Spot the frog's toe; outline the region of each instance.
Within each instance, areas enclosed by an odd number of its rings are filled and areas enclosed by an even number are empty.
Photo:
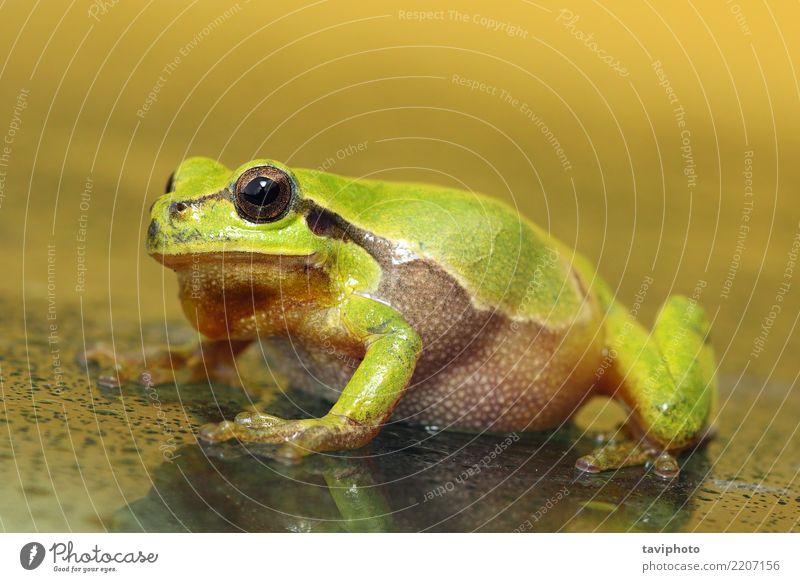
[[[225,421],[218,423],[210,423],[201,427],[198,432],[198,438],[206,442],[223,442],[237,437],[236,423],[230,421]]]
[[[579,458],[576,463],[576,468],[583,471],[593,473],[617,469],[629,466],[645,464],[652,454],[635,442],[628,441],[619,443],[611,443],[597,449],[590,454]]]
[[[268,414],[260,412],[250,412],[246,411],[238,414],[235,418],[236,424],[242,427],[249,428],[270,428],[286,421],[278,417]]]
[[[579,470],[588,473],[598,473],[604,470],[598,463],[596,457],[592,454],[581,456],[576,462],[575,467]]]
[[[303,433],[306,428],[304,424],[311,421],[285,420],[268,414],[255,412],[244,412],[237,415],[233,421],[226,420],[219,423],[213,423],[205,425],[199,430],[198,437],[202,440],[208,442],[221,442],[236,439],[243,443],[264,444],[281,444]]]
[[[677,460],[673,455],[665,451],[658,456],[654,461],[654,472],[659,476],[666,479],[671,479],[675,477],[679,474],[680,470]]]
[[[256,412],[246,412],[238,414],[234,421],[227,421],[203,426],[198,435],[201,440],[208,442],[220,442],[232,439],[245,443],[279,445],[269,455],[281,461],[294,462],[305,456],[318,452],[343,449],[357,448],[367,443],[377,433],[374,429],[334,415],[329,415],[319,418],[296,420],[285,420],[268,414]]]
[[[658,476],[671,479],[679,474],[679,466],[674,456],[668,452],[648,447],[634,441],[628,441],[619,443],[609,444],[594,451],[590,454],[579,458],[576,463],[576,468],[582,471],[590,473],[597,473],[632,466],[642,466],[652,464],[655,472]]]
[[[124,379],[118,375],[114,374],[100,374],[97,379],[97,384],[104,388],[120,388],[124,383]]]
[[[97,381],[100,386],[113,388],[117,388],[129,381],[134,373],[138,360],[134,357],[122,354],[118,354],[111,348],[102,343],[94,346],[76,356],[76,363],[81,366],[99,371]]]

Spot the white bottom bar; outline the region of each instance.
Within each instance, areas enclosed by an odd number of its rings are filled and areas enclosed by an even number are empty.
[[[0,536],[0,569],[4,580],[41,579],[79,579],[140,580],[152,576],[224,580],[243,577],[260,580],[291,579],[337,581],[370,578],[378,581],[387,580],[436,579],[495,580],[574,579],[578,576],[612,577],[616,580],[664,579],[699,580],[800,580],[797,565],[800,537],[791,534],[379,534],[6,534]],[[38,561],[42,563],[31,572],[22,567]],[[31,542],[41,544],[32,550]]]

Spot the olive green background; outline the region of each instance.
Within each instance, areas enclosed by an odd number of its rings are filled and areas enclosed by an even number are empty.
[[[657,3],[563,4],[581,18],[569,29],[559,8],[518,1],[479,6],[470,2],[419,3],[120,2],[103,12],[91,3],[43,3],[30,13],[30,2],[5,2],[2,11],[2,112],[10,122],[19,89],[30,91],[12,153],[2,204],[2,244],[10,263],[1,285],[8,292],[40,300],[46,280],[46,244],[57,244],[59,302],[73,301],[80,197],[88,177],[94,181],[88,220],[86,295],[110,298],[112,307],[140,306],[144,318],[177,311],[171,279],[161,285],[162,269],[140,252],[146,211],[175,165],[186,155],[208,155],[233,166],[259,155],[303,167],[325,166],[338,173],[447,183],[492,194],[514,203],[526,215],[592,258],[626,303],[631,303],[645,275],[655,279],[641,312],[648,320],[669,292],[690,293],[699,279],[709,282],[702,300],[712,317],[723,369],[794,378],[797,335],[792,333],[799,294],[790,292],[771,330],[765,353],[751,360],[752,343],[772,305],[800,219],[799,107],[796,65],[800,14],[796,7],[739,3],[747,30],[742,31],[730,3]],[[652,63],[659,60],[684,111],[698,177],[691,192],[683,172],[681,131]],[[753,209],[741,261],[728,299],[720,297],[736,253],[744,204],[745,150],[753,150]],[[623,78],[572,33],[593,34],[598,46],[630,72]],[[565,172],[543,129],[525,115],[524,104],[540,118],[560,144],[572,168]],[[483,16],[521,29],[513,37],[480,24]],[[455,76],[498,88],[495,96],[454,83]],[[435,7],[443,20],[414,21],[404,14]],[[166,78],[145,118],[136,116],[162,75]]]
[[[800,9],[796,3],[724,2],[442,2],[143,2],[31,2],[16,0],[0,4],[0,136],[6,148],[0,188],[0,236],[5,391],[17,380],[22,391],[53,382],[51,360],[47,354],[48,304],[55,310],[63,364],[81,385],[81,399],[92,393],[89,381],[70,368],[82,344],[101,340],[136,349],[141,335],[157,337],[167,321],[182,326],[174,276],[143,254],[147,210],[176,164],[188,155],[207,155],[234,167],[253,157],[271,157],[293,166],[318,167],[346,175],[434,182],[476,190],[502,198],[592,260],[626,305],[640,302],[639,317],[649,325],[661,302],[671,293],[692,294],[697,287],[710,318],[724,386],[720,413],[752,433],[739,449],[751,452],[763,426],[773,440],[765,455],[783,468],[780,487],[793,485],[798,470],[796,396],[800,270],[791,263],[800,231],[800,80]],[[11,495],[5,528],[97,528],[107,515],[78,526],[50,503],[78,479],[74,474],[42,493],[40,516],[31,520]],[[152,449],[128,481],[133,497],[144,493],[149,482],[138,482],[161,456]],[[56,415],[73,405],[58,395],[50,399]],[[80,507],[105,495],[89,487]],[[116,507],[124,502],[112,492],[99,506]],[[28,400],[21,398],[9,421],[25,413]],[[636,294],[653,278],[642,298]]]

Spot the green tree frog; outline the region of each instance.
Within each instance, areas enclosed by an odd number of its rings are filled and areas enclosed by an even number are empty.
[[[471,192],[425,184],[352,179],[312,169],[292,169],[268,159],[253,160],[232,171],[212,158],[192,157],[181,163],[169,181],[166,193],[153,203],[146,243],[148,253],[177,274],[183,311],[205,339],[192,348],[153,351],[146,361],[150,382],[223,378],[235,372],[235,357],[256,339],[306,377],[300,384],[332,402],[323,417],[287,421],[265,412],[247,412],[200,429],[200,439],[276,444],[276,456],[292,461],[314,452],[359,448],[371,440],[390,419],[468,431],[514,432],[550,429],[568,421],[588,398],[598,394],[617,400],[629,410],[626,440],[608,443],[576,461],[576,467],[589,473],[651,463],[659,476],[672,477],[680,470],[673,454],[698,444],[708,432],[716,392],[714,356],[703,311],[694,301],[677,295],[664,304],[650,332],[634,319],[597,275],[590,263],[498,200]],[[144,364],[141,357],[115,360],[122,377]],[[104,353],[97,349],[86,353],[87,361],[104,361]]]

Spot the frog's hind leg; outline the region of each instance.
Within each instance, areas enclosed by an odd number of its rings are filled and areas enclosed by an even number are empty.
[[[639,430],[639,438],[606,446],[578,460],[576,466],[584,471],[596,472],[652,462],[656,473],[664,477],[674,477],[678,472],[678,465],[672,454],[698,444],[707,433],[715,402],[716,386],[714,375],[715,361],[712,347],[708,341],[708,324],[702,309],[696,301],[680,296],[671,297],[662,308],[651,333],[644,329],[625,308],[615,303],[609,293],[601,292],[601,298],[607,306],[608,357],[613,361],[603,389],[607,395],[623,402],[631,411],[630,424]]]

